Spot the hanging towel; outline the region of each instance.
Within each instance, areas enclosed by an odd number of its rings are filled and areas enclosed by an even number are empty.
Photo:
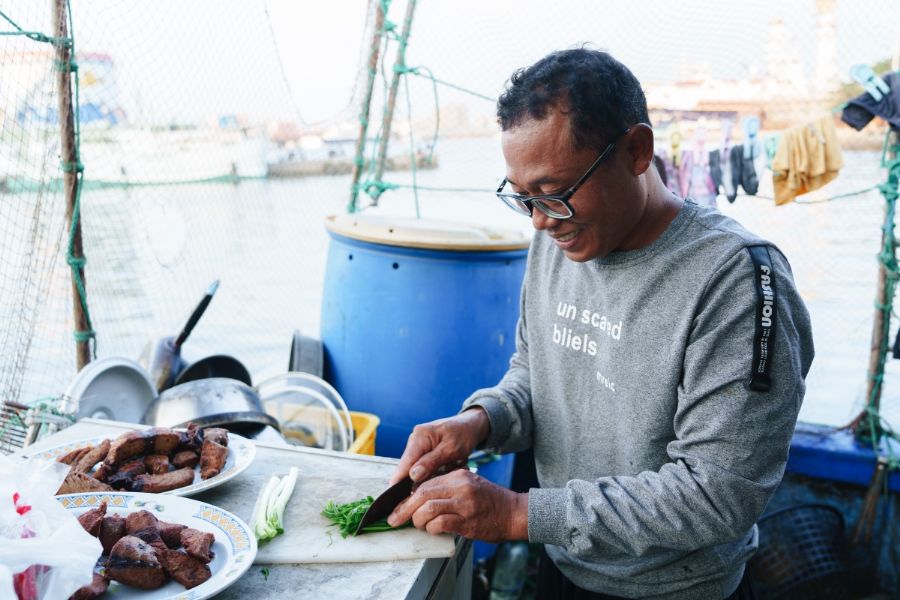
[[[892,90],[877,101],[868,92],[854,98],[848,102],[841,115],[842,120],[856,130],[862,130],[875,116],[879,116],[887,121],[893,130],[900,130],[900,73],[888,73],[882,78]]]
[[[775,198],[776,205],[788,203],[792,201],[799,195],[818,189],[837,177],[843,162],[832,116],[826,115],[809,124],[787,130],[783,136],[772,163]]]

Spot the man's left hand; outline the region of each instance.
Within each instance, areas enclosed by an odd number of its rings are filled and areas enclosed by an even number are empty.
[[[432,534],[453,533],[471,539],[493,542],[512,540],[528,540],[528,494],[519,494],[490,482],[463,468],[423,482],[411,497],[400,504],[388,519],[389,524],[396,526],[411,520],[415,526]]]

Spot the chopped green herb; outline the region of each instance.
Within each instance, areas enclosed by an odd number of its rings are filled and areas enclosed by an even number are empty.
[[[345,538],[351,535],[356,535],[357,528],[364,515],[375,499],[371,495],[356,501],[339,505],[330,500],[327,504],[321,514],[332,522],[332,526],[337,526],[342,537]],[[385,518],[364,527],[360,533],[387,531],[411,526],[411,521],[396,528],[390,526]]]
[[[267,581],[269,574],[269,569],[266,567],[265,567],[260,570],[260,571],[263,576],[265,581]]]

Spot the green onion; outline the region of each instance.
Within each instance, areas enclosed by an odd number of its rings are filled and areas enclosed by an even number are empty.
[[[284,532],[283,521],[283,516],[286,505],[294,489],[299,471],[293,466],[288,475],[280,480],[276,477],[271,477],[263,491],[257,499],[250,525],[257,540],[262,541],[268,540]]]
[[[372,504],[374,500],[370,495],[362,499],[339,505],[330,500],[326,505],[321,514],[332,522],[332,526],[337,526],[342,537],[345,538],[352,535],[356,535],[358,526],[367,510]],[[410,522],[395,528],[390,526],[384,518],[368,525],[359,532],[364,533],[387,531],[412,526]]]

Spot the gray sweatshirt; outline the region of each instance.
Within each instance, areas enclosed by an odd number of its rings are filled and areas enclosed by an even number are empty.
[[[808,313],[797,292],[787,260],[779,250],[720,213],[688,201],[661,237],[646,247],[583,263],[570,262],[548,236],[538,232],[531,246],[521,298],[516,347],[508,372],[496,387],[480,390],[467,399],[464,408],[478,405],[486,410],[492,428],[484,446],[509,453],[533,446],[540,487],[529,491],[528,524],[530,541],[542,543],[561,571],[579,587],[628,598],[723,599],[737,587],[745,562],[757,548],[756,522],[781,479],[814,351]]]

